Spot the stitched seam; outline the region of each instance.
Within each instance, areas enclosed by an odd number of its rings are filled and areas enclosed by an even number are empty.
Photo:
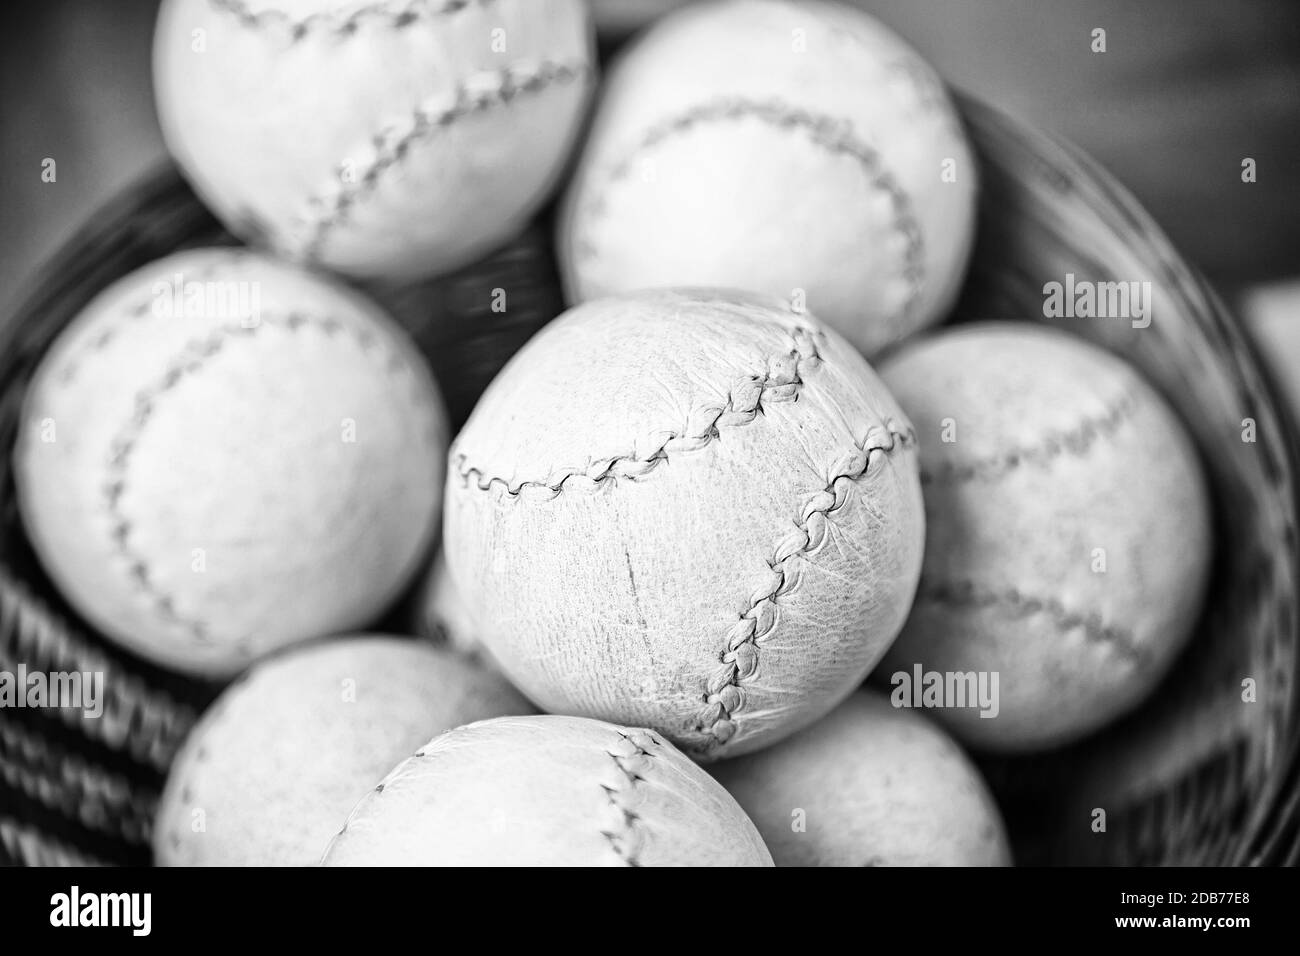
[[[372,136],[373,158],[347,182],[342,177],[343,169],[336,175],[332,194],[310,196],[306,202],[307,213],[299,227],[305,235],[301,255],[310,260],[318,260],[323,245],[333,230],[348,223],[351,212],[358,203],[377,189],[380,177],[403,160],[415,146],[466,118],[507,106],[519,96],[537,93],[556,85],[588,81],[593,73],[584,60],[570,62],[543,61],[535,64],[518,64],[501,70],[481,73],[457,85],[451,93],[440,95],[435,104],[426,105],[413,111],[404,125],[389,127]]]
[[[620,772],[618,785],[600,784],[609,805],[613,812],[614,825],[600,831],[609,843],[613,852],[629,867],[640,867],[639,856],[644,846],[645,834],[642,817],[633,809],[632,802],[638,784],[645,781],[645,772],[649,770],[655,755],[648,749],[657,743],[649,733],[642,731],[618,731],[624,745],[621,751],[611,750],[606,752]]]
[[[297,42],[312,34],[323,33],[337,37],[353,36],[368,21],[376,25],[400,29],[422,20],[446,18],[473,7],[488,7],[497,0],[407,0],[403,2],[382,2],[364,5],[345,15],[335,11],[319,11],[295,20],[284,10],[271,8],[254,11],[245,0],[208,0],[213,11],[231,16],[242,27],[253,30],[277,29],[286,31],[292,41]]]
[[[1056,459],[1069,456],[1078,457],[1085,454],[1101,439],[1115,434],[1132,419],[1141,406],[1140,388],[1135,385],[1128,390],[1112,405],[1097,416],[1085,418],[1069,429],[1047,432],[1036,445],[1019,447],[967,463],[948,463],[933,471],[922,471],[921,478],[923,484],[994,479],[1023,465],[1029,467],[1043,467]]]
[[[203,716],[201,727],[197,723],[187,743],[195,748],[193,756],[189,761],[186,775],[181,781],[177,797],[182,808],[190,817],[195,809],[203,809],[194,805],[196,779],[200,776],[202,767],[209,762],[210,751],[203,739],[212,728],[218,726],[224,716],[236,702],[245,695],[253,674],[253,670],[245,670],[228,684],[222,693],[210,706]],[[181,828],[187,814],[182,813],[176,816],[166,836],[168,844],[173,852],[179,852],[185,843]],[[188,750],[181,750],[176,756],[173,767],[181,760],[188,757]],[[158,834],[154,834],[154,839],[163,839]]]
[[[848,484],[877,472],[871,468],[899,447],[911,447],[917,442],[913,430],[891,419],[874,428],[833,468],[827,486],[807,497],[793,530],[779,543],[767,563],[772,572],[768,582],[751,596],[750,606],[731,629],[726,646],[719,656],[719,669],[706,681],[697,730],[710,736],[704,750],[727,742],[736,732],[735,714],[744,702],[740,684],[756,675],[759,644],[777,625],[777,599],[796,587],[799,571],[793,559],[805,557],[823,543],[830,518],[847,500]],[[556,498],[573,478],[583,478],[595,486],[620,479],[639,480],[675,453],[700,450],[721,436],[719,425],[745,425],[762,413],[764,402],[795,401],[804,384],[801,370],[817,368],[823,360],[815,344],[822,333],[802,326],[792,330],[792,349],[768,360],[765,375],[753,375],[732,389],[725,406],[707,409],[701,426],[670,435],[654,452],[643,457],[623,456],[591,462],[585,470],[572,470],[546,481],[528,480],[511,483],[499,477],[487,477],[477,467],[467,467],[464,453],[453,456],[464,485],[487,491],[496,486],[508,497],[519,498],[526,489],[538,489],[547,501]]]
[[[353,821],[367,810],[369,801],[383,794],[391,784],[398,781],[412,760],[418,759],[433,758],[437,754],[430,754],[428,747],[437,741],[437,737],[428,746],[417,751],[410,757],[400,762],[364,797],[351,810],[339,830],[331,839],[322,855],[322,859],[328,857],[338,839],[347,833]]]
[[[852,451],[833,467],[826,487],[806,498],[793,530],[776,546],[768,565],[771,572],[768,581],[752,594],[750,605],[731,628],[725,648],[719,657],[719,667],[706,683],[701,716],[697,729],[709,737],[702,749],[706,751],[729,742],[738,729],[736,718],[745,701],[743,684],[752,680],[758,671],[758,653],[762,641],[771,635],[779,624],[779,600],[798,586],[803,563],[824,541],[833,515],[845,505],[851,484],[878,473],[883,463],[896,449],[912,447],[916,441],[914,432],[891,419],[882,426],[871,429],[863,440],[854,444]]]
[[[939,582],[922,581],[916,600],[954,609],[999,609],[1013,617],[1047,615],[1061,632],[1080,630],[1088,642],[1108,647],[1137,667],[1148,663],[1148,654],[1139,644],[1131,631],[1105,623],[1099,614],[1086,615],[1077,609],[1067,608],[1059,599],[1025,594],[1016,588],[1001,590],[983,588],[969,580]]]
[[[74,380],[82,362],[89,356],[105,349],[131,324],[153,315],[153,307],[156,297],[143,298],[133,306],[123,311],[123,321],[107,323],[75,354],[66,361],[55,379],[60,386],[67,386]],[[214,279],[222,268],[231,263],[224,261],[209,264],[193,272],[187,281],[202,283]],[[239,252],[231,250],[237,257]]]
[[[137,443],[153,416],[159,399],[205,366],[208,361],[222,351],[229,339],[254,335],[262,327],[276,327],[295,332],[306,326],[317,328],[330,338],[342,331],[350,332],[363,353],[370,353],[377,344],[376,335],[366,330],[352,330],[335,318],[313,316],[297,312],[289,312],[282,315],[262,315],[255,326],[223,325],[187,345],[156,381],[137,392],[132,416],[110,443],[110,455],[102,491],[108,517],[114,559],[122,563],[135,591],[151,604],[154,612],[170,626],[181,630],[197,643],[210,644],[214,639],[205,621],[179,613],[173,597],[155,584],[147,557],[133,549],[130,540],[133,524],[120,508],[131,456]],[[408,370],[406,364],[396,352],[391,352],[384,367],[390,374],[399,374]],[[250,649],[246,639],[235,643],[235,649],[246,654]]]
[[[486,475],[481,469],[467,465],[467,455],[455,454],[456,467],[465,487],[473,486],[485,492],[499,486],[508,497],[519,498],[527,488],[538,491],[546,501],[558,496],[572,479],[583,479],[595,486],[621,479],[632,481],[643,479],[671,456],[701,450],[719,438],[722,428],[749,424],[762,414],[766,405],[795,401],[803,384],[802,372],[817,366],[822,361],[816,341],[824,333],[801,325],[791,331],[792,345],[789,351],[767,358],[765,373],[752,375],[731,388],[725,405],[702,408],[691,416],[686,428],[668,434],[651,453],[640,456],[632,454],[591,461],[584,469],[572,469],[544,480],[518,480],[512,483],[503,478]]]
[[[908,285],[906,297],[898,312],[886,320],[888,326],[895,329],[913,313],[923,290],[925,269],[923,236],[909,197],[894,177],[884,166],[879,152],[855,136],[850,122],[789,105],[780,100],[760,101],[743,98],[720,98],[691,109],[651,127],[627,156],[609,170],[603,190],[583,205],[581,217],[589,230],[591,222],[604,217],[610,187],[630,176],[634,162],[642,153],[708,122],[755,118],[784,130],[805,132],[813,143],[831,153],[855,160],[864,170],[872,187],[887,194],[893,210],[895,231],[906,240],[903,276]],[[580,238],[574,245],[578,258],[590,260],[598,254],[593,242]]]
[[[199,769],[199,765],[207,762],[207,748],[199,748],[188,774],[182,783],[178,798],[182,811],[188,811],[177,814],[165,836],[156,833],[155,839],[165,839],[171,852],[179,854],[185,842],[181,829],[181,821],[188,817],[192,818],[194,809],[203,809],[194,807],[192,803],[194,797],[193,780]]]

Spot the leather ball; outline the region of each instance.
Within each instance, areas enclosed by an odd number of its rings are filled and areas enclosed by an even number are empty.
[[[910,606],[921,561],[923,514],[911,427],[866,361],[835,333],[776,299],[715,290],[659,290],[603,300],[576,307],[543,330],[511,361],[485,393],[451,450],[445,510],[445,556],[451,580],[482,640],[511,679],[543,709],[653,728],[702,760],[761,747],[817,719],[853,690],[894,639]]]

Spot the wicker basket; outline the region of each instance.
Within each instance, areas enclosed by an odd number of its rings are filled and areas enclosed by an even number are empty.
[[[1295,859],[1299,790],[1295,760],[1297,629],[1296,453],[1288,423],[1239,327],[1128,195],[1080,154],[969,100],[961,105],[983,165],[982,225],[973,268],[956,318],[1042,319],[1042,285],[1071,271],[1081,280],[1151,280],[1156,287],[1155,322],[1143,331],[1113,320],[1067,320],[1070,328],[1137,363],[1177,407],[1202,451],[1216,493],[1218,546],[1212,596],[1193,645],[1150,703],[1117,726],[1070,749],[1036,757],[985,762],[1022,863],[1248,863]],[[6,468],[0,488],[0,669],[103,670],[108,700],[100,721],[64,717],[60,711],[0,710],[0,860],[30,863],[146,863],[152,813],[169,762],[190,724],[217,688],[162,672],[112,647],[86,627],[51,588],[25,541],[14,505],[12,476]],[[187,246],[232,242],[174,172],[166,169],[101,213],[40,275],[25,303],[0,329],[0,442],[12,448],[23,389],[44,348],[100,289],[140,265]],[[416,287],[370,289],[414,333],[440,380],[456,425],[507,358],[562,307],[549,246],[550,218],[546,218],[495,257],[452,276]],[[1240,682],[1249,677],[1258,683],[1258,703],[1242,703]],[[492,289],[507,289],[509,310],[492,312]],[[1239,440],[1245,417],[1257,422],[1257,443]],[[1107,812],[1106,833],[1092,832],[1094,807]]]

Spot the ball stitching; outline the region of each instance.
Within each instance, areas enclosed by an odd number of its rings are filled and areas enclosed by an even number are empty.
[[[1080,629],[1088,642],[1108,647],[1137,668],[1150,664],[1150,656],[1130,630],[1107,624],[1097,614],[1087,615],[1076,609],[1067,608],[1059,599],[1026,594],[1015,588],[1000,590],[982,587],[970,580],[937,582],[924,580],[918,590],[917,601],[953,608],[1001,609],[1016,617],[1046,615],[1063,634]]]
[[[962,483],[977,480],[992,480],[1023,465],[1041,467],[1058,458],[1083,455],[1102,438],[1112,436],[1133,419],[1142,406],[1143,388],[1136,382],[1114,402],[1097,415],[1084,417],[1070,428],[1046,433],[1035,445],[1018,447],[996,453],[968,463],[946,462],[936,469],[922,469],[921,480],[924,485],[942,482]]]
[[[194,725],[182,748],[176,755],[169,770],[179,765],[193,753],[193,759],[189,762],[187,775],[179,781],[179,799],[182,807],[192,813],[195,808],[191,804],[194,796],[196,780],[202,765],[208,763],[210,752],[204,735],[210,733],[212,728],[220,726],[223,718],[235,702],[246,696],[254,676],[254,669],[244,671],[232,681],[204,713],[201,720]],[[174,820],[166,838],[173,852],[179,854],[185,842],[179,827],[179,820]],[[165,782],[164,789],[157,802],[160,807],[168,794],[170,779]],[[150,824],[158,822],[156,813]]]
[[[885,193],[893,209],[895,232],[905,239],[903,277],[908,286],[907,294],[898,312],[884,320],[889,329],[897,329],[915,311],[923,289],[925,271],[923,235],[909,197],[894,177],[885,167],[879,152],[855,136],[851,123],[790,105],[780,100],[761,101],[738,97],[718,99],[702,104],[652,126],[625,158],[612,166],[606,174],[603,189],[580,205],[575,220],[585,227],[581,232],[575,229],[574,250],[576,258],[590,261],[598,256],[597,247],[585,234],[606,212],[610,187],[630,177],[635,161],[647,150],[706,123],[754,118],[786,131],[805,133],[814,144],[833,154],[850,157],[863,168],[872,187]]]
[[[801,368],[811,368],[821,361],[815,342],[823,333],[805,326],[792,331],[792,349],[768,358],[766,372],[747,377],[732,387],[724,405],[701,409],[689,417],[695,425],[669,433],[651,453],[640,456],[633,454],[593,460],[584,469],[569,469],[545,479],[509,480],[487,474],[476,466],[470,466],[464,453],[452,453],[457,473],[464,487],[473,486],[484,492],[497,487],[509,498],[520,498],[527,489],[537,490],[545,501],[561,494],[572,480],[581,479],[597,487],[609,482],[641,480],[672,455],[701,450],[720,437],[721,428],[750,424],[761,414],[765,404],[795,401],[803,384]]]
[[[621,745],[615,750],[605,751],[619,770],[619,781],[617,785],[601,784],[616,824],[600,831],[617,857],[630,867],[640,867],[639,856],[645,844],[644,820],[634,809],[632,800],[638,784],[645,782],[645,773],[651,768],[654,755],[649,748],[655,745],[654,737],[646,731],[632,730],[619,730]]]
[[[297,42],[314,33],[324,33],[343,37],[352,36],[369,20],[377,25],[400,29],[421,20],[448,17],[472,7],[487,7],[497,0],[406,0],[402,2],[381,2],[364,5],[344,15],[336,11],[317,11],[295,21],[285,10],[270,7],[254,11],[246,0],[209,0],[210,6],[219,13],[231,16],[243,27],[251,30],[280,29],[287,31],[292,41]]]
[[[882,462],[898,448],[912,447],[917,440],[911,427],[891,419],[873,428],[831,470],[828,484],[804,502],[793,530],[778,543],[768,563],[769,579],[751,595],[750,606],[731,628],[716,671],[705,683],[696,730],[707,737],[698,751],[707,752],[728,742],[738,730],[734,717],[744,702],[741,684],[757,675],[759,642],[771,634],[777,625],[778,599],[796,588],[802,573],[802,559],[823,543],[831,515],[846,503],[849,483],[877,473]],[[804,383],[802,369],[814,369],[824,361],[816,345],[825,334],[804,325],[791,330],[791,349],[768,360],[766,374],[751,376],[732,388],[725,406],[709,410],[701,429],[671,434],[655,451],[645,457],[621,456],[594,461],[585,470],[571,470],[547,480],[515,480],[486,476],[481,469],[468,465],[465,453],[452,455],[463,486],[488,491],[498,487],[506,498],[517,500],[529,489],[538,489],[544,501],[554,500],[574,478],[585,479],[593,488],[617,479],[639,480],[673,453],[701,449],[720,436],[719,424],[747,425],[762,413],[763,402],[795,401]]]
[[[202,368],[211,358],[220,353],[230,339],[254,334],[262,327],[274,327],[296,332],[306,326],[315,327],[331,337],[348,328],[364,355],[374,352],[375,338],[369,331],[352,329],[337,319],[290,312],[283,315],[264,315],[254,326],[222,325],[203,338],[191,341],[169,365],[160,378],[137,393],[132,417],[111,441],[103,497],[110,526],[109,534],[116,558],[125,568],[134,590],[152,605],[154,612],[170,626],[185,634],[196,643],[210,645],[214,639],[205,621],[179,612],[173,596],[160,589],[152,579],[152,572],[146,556],[132,549],[130,542],[133,525],[121,510],[121,499],[126,487],[127,470],[136,444],[154,414],[159,399]],[[409,371],[406,363],[395,353],[388,356],[384,363],[385,370],[393,374]],[[240,654],[251,655],[251,649],[245,638],[234,645]],[[424,437],[436,443],[436,424]]]
[[[912,430],[891,419],[881,428],[873,428],[834,469],[827,486],[806,501],[793,531],[778,544],[767,564],[771,572],[767,582],[751,595],[751,605],[731,627],[724,652],[719,656],[719,667],[706,683],[703,708],[696,729],[707,737],[696,750],[705,754],[731,740],[738,730],[737,713],[745,703],[743,684],[755,678],[758,667],[758,652],[762,641],[774,632],[779,622],[779,599],[797,588],[805,559],[824,542],[832,514],[844,506],[850,484],[878,472],[883,461],[899,448],[912,447],[916,440]]]
[[[56,381],[61,386],[68,386],[73,382],[82,363],[86,358],[107,348],[130,324],[152,317],[154,298],[143,298],[123,311],[123,321],[106,323],[86,344],[69,358],[56,375]],[[206,282],[215,278],[220,268],[231,263],[225,261],[205,265],[191,274],[191,282]],[[236,261],[242,257],[238,250],[231,250],[230,259]]]
[[[535,64],[519,64],[500,70],[477,74],[472,80],[459,83],[450,94],[440,94],[435,102],[414,110],[403,125],[385,128],[371,137],[374,156],[350,183],[336,176],[332,194],[310,196],[306,202],[307,209],[297,227],[301,240],[290,242],[299,249],[285,249],[286,253],[311,261],[319,260],[323,245],[335,229],[348,223],[351,211],[363,199],[375,191],[383,174],[403,160],[414,146],[468,117],[508,105],[518,96],[537,93],[553,86],[576,82],[588,82],[594,74],[586,61],[563,62],[543,61]]]
[[[922,485],[940,482],[966,483],[978,480],[993,480],[1020,467],[1042,467],[1059,458],[1084,455],[1102,438],[1112,436],[1132,420],[1141,409],[1144,390],[1140,382],[1134,382],[1116,400],[1097,415],[1084,417],[1071,428],[1048,432],[1036,445],[1018,447],[967,463],[946,462],[938,469],[921,471]],[[1086,615],[1076,609],[1070,609],[1057,599],[1023,594],[1019,589],[996,590],[982,587],[972,580],[934,581],[923,578],[918,590],[917,601],[955,608],[969,607],[985,609],[1001,608],[1018,617],[1046,614],[1063,634],[1080,629],[1088,642],[1109,647],[1136,667],[1148,666],[1151,658],[1131,630],[1105,623],[1098,614]]]

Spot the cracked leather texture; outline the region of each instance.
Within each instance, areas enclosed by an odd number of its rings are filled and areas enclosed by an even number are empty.
[[[570,302],[655,286],[728,286],[788,297],[804,289],[807,308],[870,357],[885,345],[944,317],[958,294],[973,240],[978,169],[941,79],[908,45],[864,12],[838,4],[741,1],[691,4],[654,25],[612,64],[565,204],[557,243]],[[955,161],[956,181],[940,179],[946,159]]]
[[[542,716],[481,721],[438,737],[400,765],[357,806],[325,855],[324,865],[771,866],[771,857],[756,829],[730,795],[704,771],[655,733],[582,718]]]
[[[920,713],[895,708],[885,696],[865,688],[851,696],[822,721],[762,752],[720,762],[709,769],[753,819],[779,866],[1009,866],[1010,852],[1001,815],[977,769],[948,734]]]
[[[529,703],[501,678],[419,642],[382,636],[358,636],[324,641],[289,651],[261,663],[223,693],[195,727],[172,766],[160,803],[154,830],[155,859],[159,865],[252,866],[314,866],[358,800],[432,734],[486,718],[532,713]],[[203,812],[204,831],[193,832],[194,810]]]
[[[906,628],[877,672],[882,678],[920,662],[927,671],[999,671],[1000,714],[980,719],[977,708],[947,708],[934,712],[960,737],[981,749],[1023,751],[1065,744],[1133,709],[1155,686],[1189,638],[1202,605],[1212,551],[1208,489],[1191,442],[1165,401],[1124,361],[1062,331],[1022,324],[982,323],[945,332],[902,349],[882,365],[882,374],[917,427],[927,516],[926,558],[918,598]],[[1094,549],[1105,548],[1106,572],[1093,572]],[[956,442],[943,442],[944,418],[954,421]]]
[[[910,605],[921,562],[923,513],[913,448],[897,439],[891,452],[873,451],[865,474],[827,483],[860,444],[890,444],[888,426],[907,431],[906,420],[868,365],[846,342],[776,300],[721,291],[664,290],[586,304],[553,322],[516,356],[486,393],[453,446],[446,499],[445,544],[448,570],[485,642],[512,680],[544,709],[655,728],[699,759],[757,748],[810,723],[851,692],[896,636]],[[753,672],[727,683],[734,734],[721,742],[708,731],[722,717],[705,702],[731,635],[774,581],[773,559],[790,587],[755,616],[772,630],[740,654]],[[789,372],[794,333],[814,339],[821,359],[800,365],[800,383],[735,424],[724,411],[733,394],[752,399],[754,377]],[[820,543],[790,555],[783,552],[808,504],[826,506],[833,497],[841,504],[826,514]],[[600,476],[613,460],[649,459],[663,446],[667,454],[637,478]],[[679,451],[668,437],[685,433],[707,438]]]

